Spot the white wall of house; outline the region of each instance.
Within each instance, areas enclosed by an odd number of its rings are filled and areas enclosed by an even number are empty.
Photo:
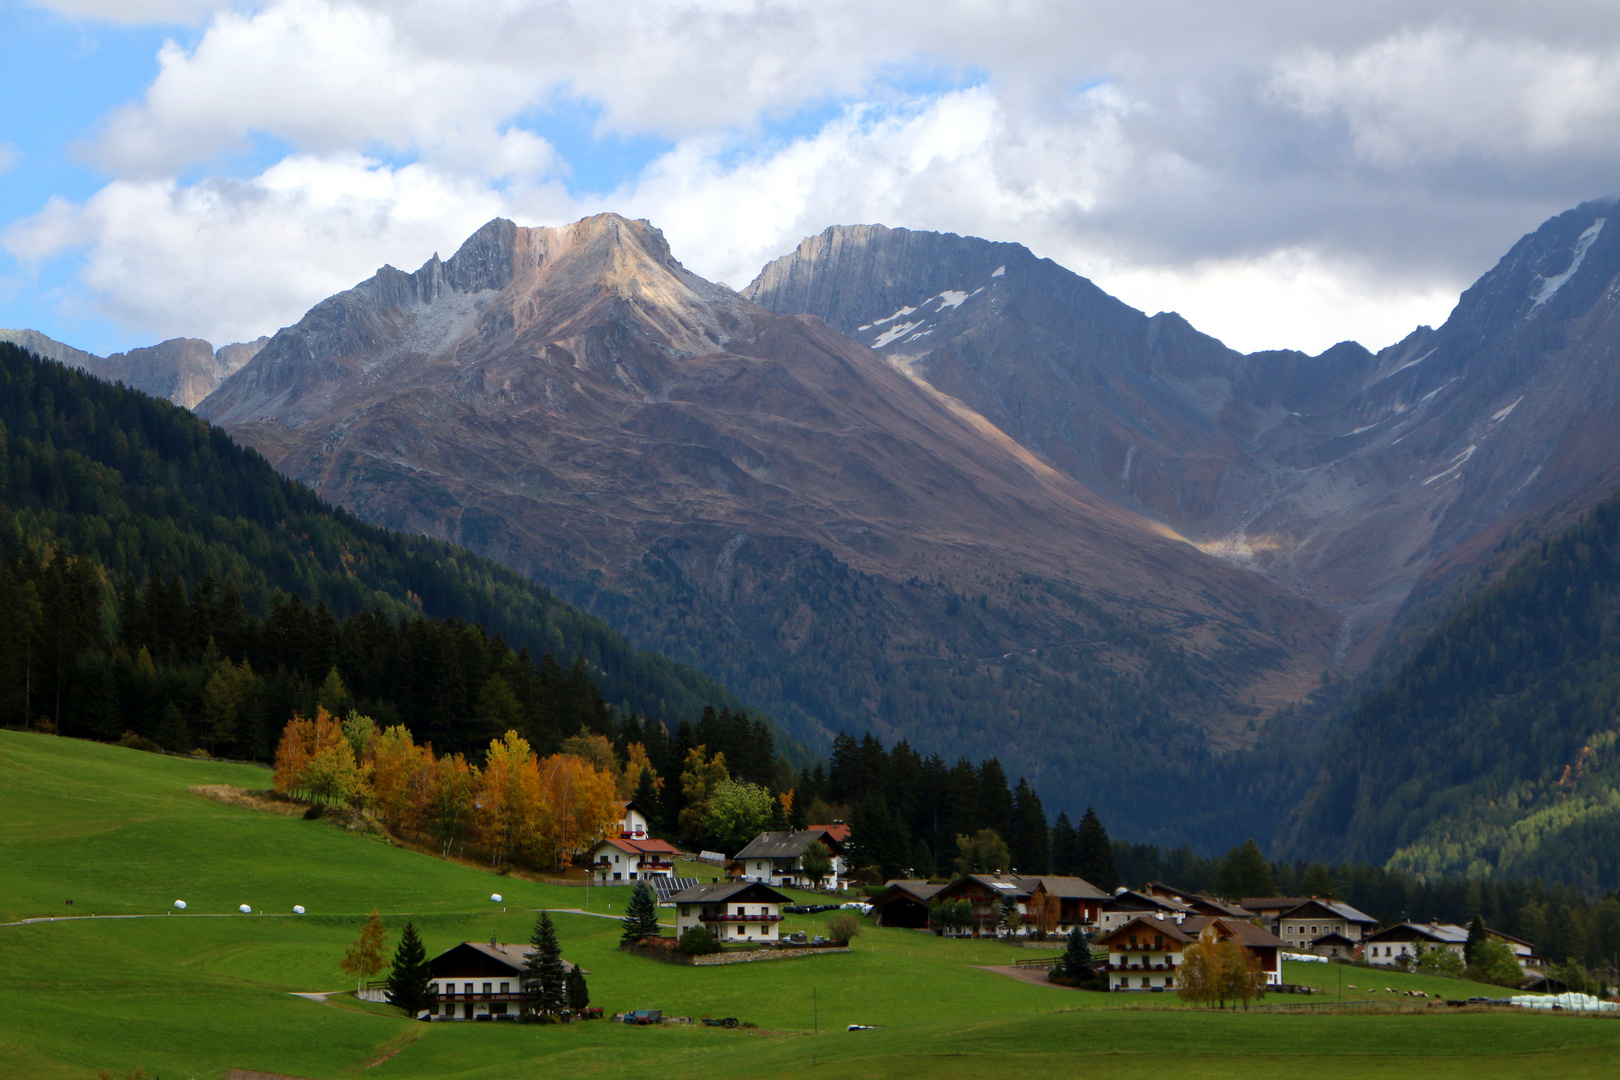
[[[1355,942],[1362,939],[1364,927],[1361,923],[1341,918],[1324,917],[1312,918],[1280,918],[1276,934],[1283,942],[1285,947],[1294,950],[1307,950],[1313,941],[1322,936],[1337,933]]]
[[[1151,991],[1155,989],[1172,992],[1178,985],[1176,981],[1184,955],[1178,951],[1129,951],[1110,952],[1109,990],[1127,991]]]
[[[633,808],[627,807],[622,814],[620,822],[620,832],[639,839],[648,833],[648,825],[647,820],[641,812]]]
[[[810,887],[812,883],[808,874],[803,870],[800,858],[778,860],[774,859],[749,857],[743,861],[741,880],[756,881],[776,887]],[[846,870],[844,859],[838,855],[832,855],[830,873],[820,881],[823,887],[843,888],[845,883],[841,880]]]
[[[704,904],[677,904],[676,937],[692,927],[701,925],[709,929],[717,939],[729,944],[752,941],[773,942],[779,939],[779,904],[773,904],[727,902]]]
[[[479,976],[467,978],[442,978],[433,980],[430,985],[440,997],[438,1010],[432,1015],[434,1020],[461,1020],[490,1015],[516,1015],[521,1011],[519,1002],[489,1001],[491,995],[521,994],[520,979],[515,976],[507,978],[487,978]],[[470,1004],[472,1008],[470,1017],[467,1010]]]
[[[1402,956],[1415,958],[1417,941],[1382,941],[1365,945],[1363,956],[1364,961],[1371,964],[1390,966],[1396,965]],[[1432,951],[1437,948],[1447,949],[1460,956],[1464,956],[1464,945],[1460,943],[1444,943],[1424,942],[1425,950]]]

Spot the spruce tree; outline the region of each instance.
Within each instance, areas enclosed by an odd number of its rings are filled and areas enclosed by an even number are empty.
[[[413,1018],[423,1010],[434,1010],[437,1005],[436,994],[432,988],[431,975],[424,947],[413,925],[407,922],[396,950],[387,983],[386,999],[388,1003],[401,1008]]]
[[[638,883],[632,891],[626,915],[621,922],[622,927],[621,944],[633,944],[647,937],[657,937],[660,931],[658,922],[656,897],[652,888],[644,883]]]
[[[664,832],[666,828],[658,789],[652,770],[644,766],[633,797],[633,801],[647,819],[649,831],[656,834]]]
[[[1079,862],[1078,835],[1066,813],[1061,811],[1052,829],[1051,846],[1052,873],[1061,876],[1079,876],[1078,866]]]
[[[561,952],[554,926],[547,911],[542,911],[537,920],[531,939],[532,949],[525,961],[523,980],[524,1011],[527,1017],[553,1014],[566,1007],[566,976],[561,959]]]
[[[1054,971],[1059,977],[1075,981],[1088,981],[1094,977],[1093,961],[1090,943],[1079,926],[1074,926],[1067,937],[1065,950],[1059,959]]]
[[[1476,914],[1470,926],[1464,948],[1464,957],[1466,964],[1472,966],[1478,962],[1480,945],[1488,939],[1488,934],[1481,915]]]
[[[1105,891],[1112,891],[1118,882],[1111,841],[1100,820],[1089,805],[1077,832],[1077,871],[1079,876]]]
[[[568,1008],[576,1014],[589,1006],[590,999],[585,977],[580,967],[576,964],[571,966],[566,978],[566,993]]]

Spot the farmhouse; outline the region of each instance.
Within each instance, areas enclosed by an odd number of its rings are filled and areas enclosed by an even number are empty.
[[[791,832],[763,832],[737,853],[728,869],[728,876],[741,881],[756,881],[777,886],[813,886],[817,884],[801,865],[804,852],[814,843],[820,842],[828,851],[831,858],[831,871],[818,883],[843,888],[842,876],[847,870],[845,846],[836,834],[844,828],[840,825],[835,827],[814,827]]]
[[[776,925],[783,919],[779,909],[791,899],[763,882],[742,881],[696,885],[672,894],[669,899],[677,907],[676,933],[678,937],[691,928],[701,926],[709,929],[723,943],[768,943],[780,940]]]
[[[1280,955],[1282,943],[1276,936],[1244,919],[1194,916],[1179,919],[1154,915],[1133,918],[1117,929],[1098,938],[1097,944],[1109,949],[1108,970],[1110,990],[1163,992],[1175,990],[1186,948],[1199,939],[1218,942],[1234,941],[1255,961],[1265,985],[1281,985]]]
[[[927,929],[930,924],[930,902],[944,886],[921,880],[890,880],[883,891],[871,899],[872,913],[879,926],[918,929]]]
[[[437,1011],[429,1016],[433,1020],[491,1020],[517,1016],[521,1010],[523,966],[534,947],[524,944],[462,942],[431,960],[429,972],[438,1000]]]
[[[1288,948],[1303,951],[1316,951],[1318,939],[1337,938],[1341,941],[1324,941],[1321,949],[1343,948],[1342,941],[1348,941],[1351,949],[1377,926],[1377,920],[1344,903],[1313,898],[1278,916],[1275,933]],[[1342,955],[1323,951],[1322,955]]]
[[[1186,906],[1196,915],[1245,920],[1251,918],[1252,914],[1239,906],[1220,899],[1175,888],[1154,880],[1139,891],[1147,896],[1171,901]]]
[[[1099,908],[1098,923],[1102,932],[1107,933],[1119,928],[1136,918],[1157,916],[1168,918],[1178,917],[1185,918],[1194,914],[1194,910],[1189,906],[1174,900],[1141,892],[1121,888],[1116,890],[1114,895],[1102,901]]]
[[[643,836],[639,838],[622,836],[602,839],[591,852],[590,859],[598,883],[645,881],[673,877],[674,859],[680,852],[666,841]]]
[[[938,890],[931,899],[939,901],[968,900],[973,910],[972,935],[995,934],[1004,927],[1004,906],[1010,899],[1018,913],[1018,927],[1013,933],[1020,936],[1038,928],[1057,933],[1066,933],[1074,926],[1089,927],[1096,924],[1100,908],[1109,899],[1106,893],[1081,878],[1061,876],[1024,876],[1012,874],[969,874]]]
[[[1409,962],[1416,958],[1418,944],[1422,943],[1425,950],[1446,949],[1463,957],[1468,935],[1468,929],[1452,924],[1438,924],[1400,923],[1369,935],[1366,939],[1364,958],[1368,963],[1383,965],[1399,965],[1401,957],[1407,957]]]
[[[1249,897],[1240,900],[1238,906],[1252,917],[1259,918],[1263,926],[1274,934],[1278,932],[1278,921],[1282,915],[1310,901],[1313,897]]]

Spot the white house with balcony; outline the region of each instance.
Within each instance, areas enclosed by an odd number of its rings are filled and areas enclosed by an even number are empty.
[[[616,803],[619,813],[619,834],[622,839],[642,839],[649,835],[648,820],[643,810],[637,806],[633,799]]]
[[[728,875],[739,880],[757,881],[776,886],[813,887],[818,884],[835,889],[844,887],[843,876],[847,871],[846,850],[832,827],[812,827],[802,830],[787,832],[763,832],[735,855],[728,867]],[[817,882],[803,868],[803,854],[813,844],[819,842],[827,849],[831,864],[829,872]]]
[[[677,938],[692,927],[705,926],[722,944],[774,943],[780,940],[778,925],[782,921],[781,907],[791,899],[763,882],[739,881],[698,885],[672,894],[669,899],[675,906]]]
[[[606,885],[631,883],[674,876],[674,860],[680,851],[666,841],[647,838],[608,837],[599,842],[590,854],[589,859],[597,883]]]

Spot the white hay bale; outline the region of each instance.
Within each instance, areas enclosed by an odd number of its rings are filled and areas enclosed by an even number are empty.
[[[301,905],[295,905],[293,908],[293,912],[296,914],[301,915],[305,914],[305,908]]]
[[[497,893],[492,894],[490,898],[492,903],[501,903],[503,899],[501,894]]]
[[[245,914],[251,913],[251,909],[250,905],[244,904],[239,906],[239,912]]]
[[[182,900],[176,900],[173,905],[175,909],[183,911],[187,909],[187,903]]]

